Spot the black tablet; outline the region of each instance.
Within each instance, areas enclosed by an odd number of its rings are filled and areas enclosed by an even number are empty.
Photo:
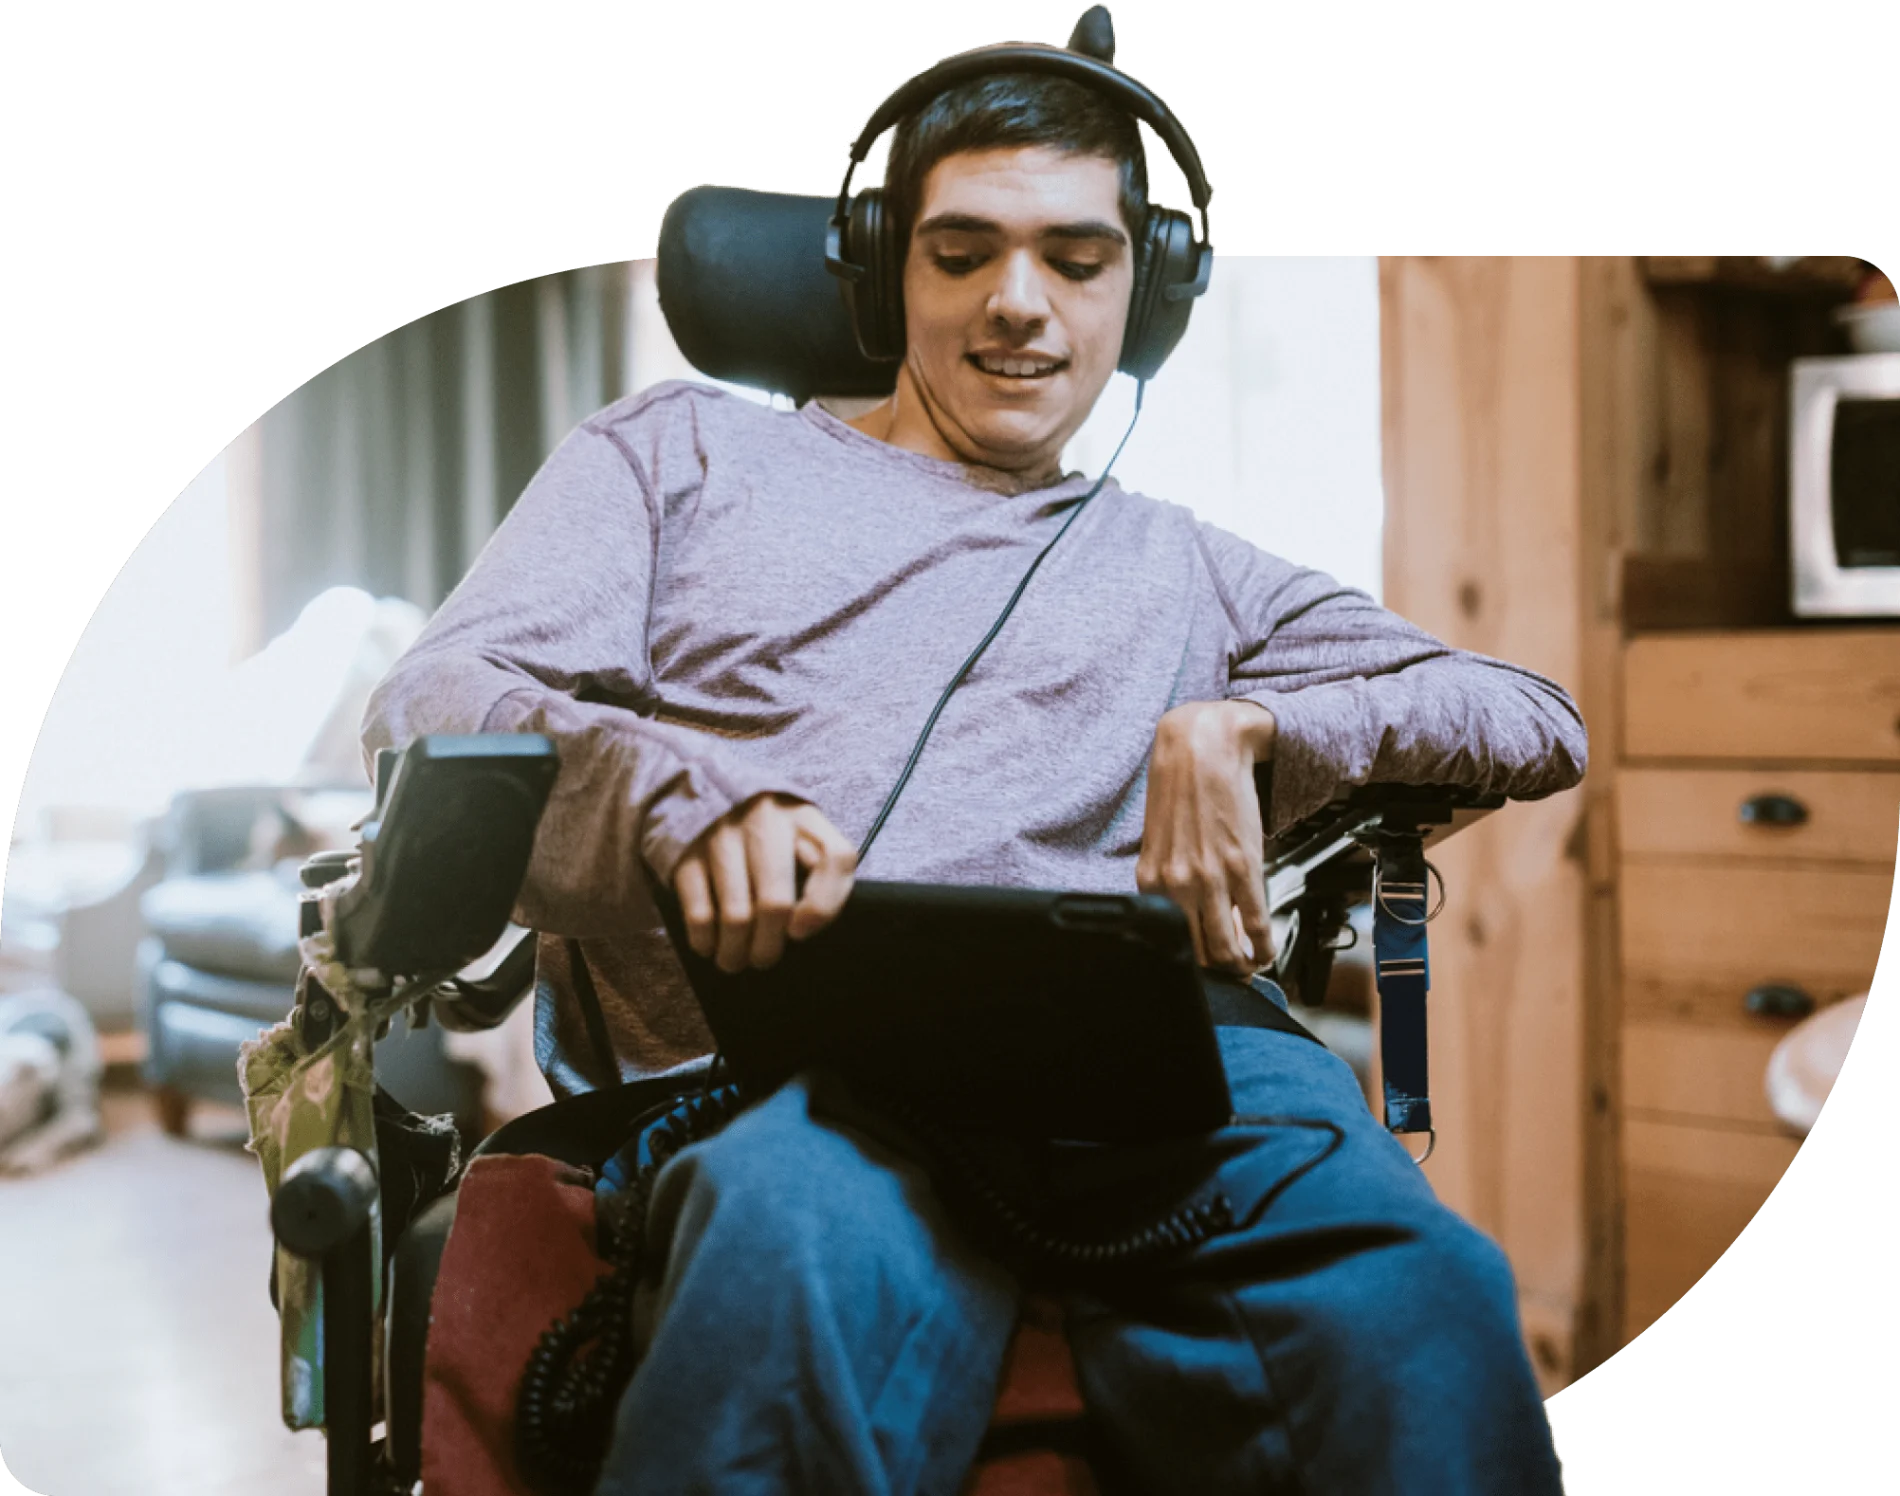
[[[826,1064],[894,1092],[919,1109],[955,1125],[1008,1134],[1079,1141],[1124,1142],[1208,1132],[1229,1120],[1231,1102],[1185,916],[1170,900],[1154,897],[860,880],[835,922],[803,942],[791,942],[774,968],[729,974],[689,949],[671,890],[660,895],[662,915],[721,1052],[741,1082],[767,1088],[814,1064]]]

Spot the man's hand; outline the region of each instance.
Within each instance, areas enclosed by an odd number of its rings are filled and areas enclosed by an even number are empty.
[[[786,939],[801,940],[823,928],[839,913],[850,891],[856,867],[856,849],[815,806],[786,795],[755,795],[716,822],[690,846],[675,871],[673,882],[690,946],[728,972],[773,965],[782,956]],[[796,875],[801,868],[807,875],[801,892]]]
[[[1273,956],[1264,881],[1263,832],[1253,775],[1255,765],[1271,758],[1276,723],[1268,709],[1249,701],[1191,702],[1169,711],[1159,722],[1149,769],[1143,837],[1136,872],[1141,891],[1169,896],[1186,912],[1199,963],[1247,976],[1270,962]]]

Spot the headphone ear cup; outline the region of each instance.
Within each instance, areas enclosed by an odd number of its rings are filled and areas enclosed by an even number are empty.
[[[1186,331],[1195,295],[1202,251],[1196,242],[1191,218],[1178,211],[1150,205],[1136,249],[1134,281],[1119,370],[1146,381],[1157,372]],[[1171,288],[1183,288],[1171,297]]]
[[[1133,247],[1133,272],[1130,303],[1118,365],[1118,371],[1133,373],[1144,345],[1146,329],[1150,319],[1157,253],[1155,239],[1160,211],[1151,205],[1147,210]]]
[[[896,248],[890,232],[881,189],[867,187],[852,200],[844,236],[845,257],[865,272],[858,280],[841,282],[860,350],[868,358],[885,362],[903,357],[904,328],[900,269],[895,266]]]
[[[878,294],[879,331],[878,357],[894,361],[901,360],[906,352],[906,321],[903,291],[904,244],[880,191],[874,267],[880,278]]]

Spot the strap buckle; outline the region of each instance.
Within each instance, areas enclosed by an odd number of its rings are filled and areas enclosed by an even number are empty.
[[[1425,1133],[1427,1140],[1423,1152],[1411,1155],[1410,1148],[1405,1149],[1408,1155],[1416,1165],[1422,1166],[1435,1150],[1436,1134],[1435,1128],[1426,1128]],[[1408,1134],[1409,1137],[1417,1134]]]
[[[1426,925],[1439,915],[1446,901],[1446,891],[1442,875],[1429,860],[1421,858],[1427,877],[1427,882],[1408,882],[1384,879],[1377,861],[1374,868],[1373,894],[1375,905],[1398,924],[1415,927]],[[1408,918],[1392,906],[1396,902],[1426,906],[1430,880],[1434,878],[1438,881],[1438,900],[1422,918]]]

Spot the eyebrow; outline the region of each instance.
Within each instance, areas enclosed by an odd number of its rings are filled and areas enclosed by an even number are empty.
[[[1074,240],[1102,239],[1125,245],[1128,241],[1125,232],[1115,224],[1102,220],[1084,220],[1048,225],[1041,230],[1041,237]],[[919,236],[936,232],[1002,233],[1002,225],[995,221],[964,213],[943,213],[925,219],[917,227],[916,232]]]

